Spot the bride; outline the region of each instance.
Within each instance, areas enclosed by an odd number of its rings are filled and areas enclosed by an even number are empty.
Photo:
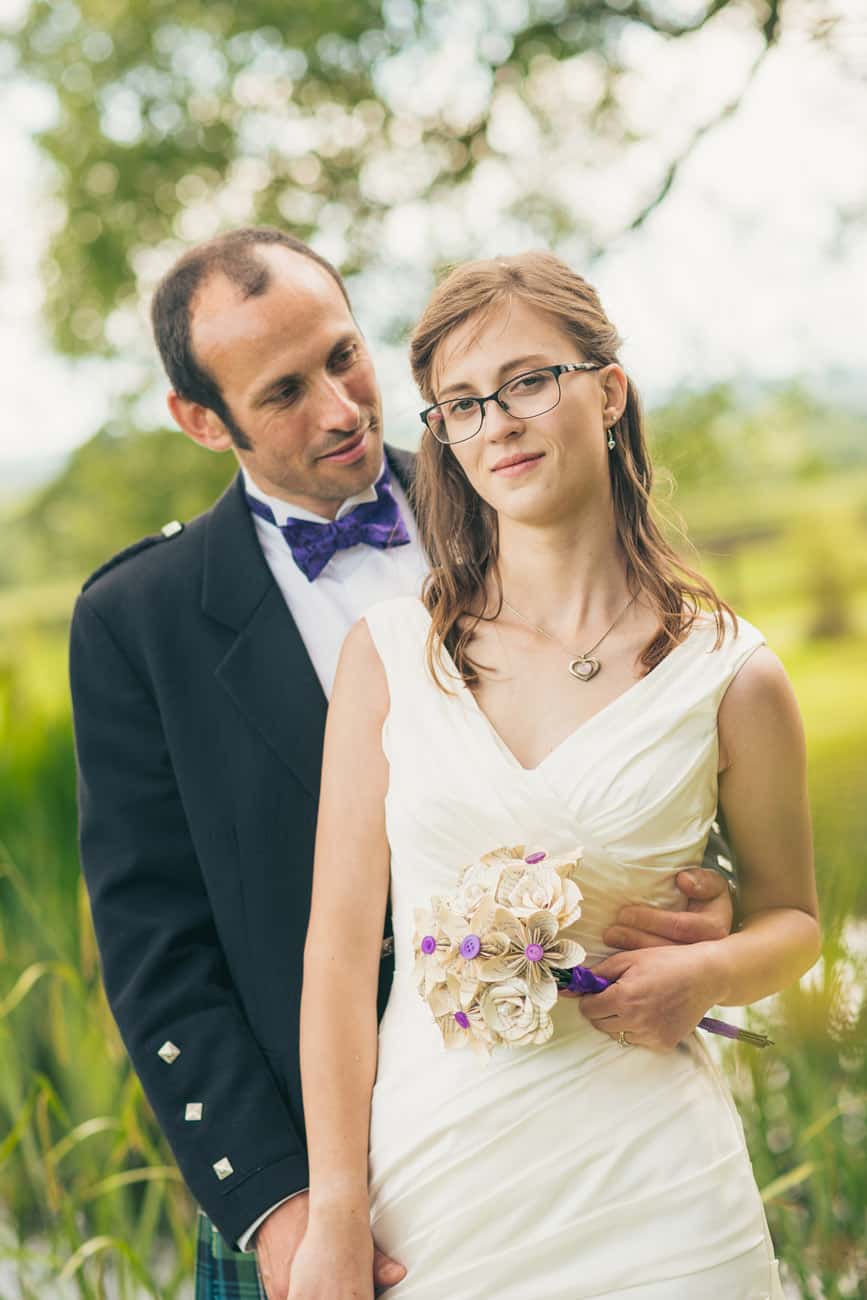
[[[536,1295],[549,1300],[753,1300],[782,1297],[772,1246],[734,1103],[695,1026],[711,1006],[749,1004],[789,985],[817,959],[819,942],[801,721],[786,673],[757,630],[727,608],[704,579],[681,564],[654,524],[649,505],[651,469],[636,391],[617,361],[618,336],[588,283],[549,253],[528,254],[461,265],[436,290],[411,341],[414,375],[427,401],[418,473],[419,514],[432,569],[422,599],[403,597],[374,606],[346,641],[329,712],[302,1006],[302,1071],[311,1175],[309,1227],[293,1266],[289,1300],[370,1298],[373,1242],[406,1267],[406,1276],[386,1293],[402,1300],[485,1300]],[[593,967],[615,982],[603,993],[555,1002],[552,1036],[536,1046],[495,1046],[487,1063],[471,1050],[445,1051],[442,1029],[416,990],[416,911],[453,892],[462,866],[498,848],[519,845],[558,855],[580,850],[581,917],[573,928]],[[611,953],[600,937],[624,902],[676,907],[675,873],[700,857],[719,803],[740,865],[741,929],[719,942]],[[383,916],[391,888],[396,966],[392,995],[377,1034],[376,989]]]

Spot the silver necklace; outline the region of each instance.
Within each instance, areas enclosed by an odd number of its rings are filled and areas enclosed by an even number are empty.
[[[593,653],[620,621],[638,596],[636,591],[601,637],[586,652],[574,652],[556,636],[540,626],[535,624],[506,600],[502,598],[503,605],[526,624],[542,635],[560,645],[570,656],[568,672],[579,681],[589,681],[599,673],[601,666],[599,659],[592,657]]]

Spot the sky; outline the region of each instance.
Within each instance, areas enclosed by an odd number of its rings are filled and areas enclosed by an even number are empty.
[[[653,141],[623,161],[574,170],[558,158],[559,192],[568,199],[570,186],[592,185],[611,227],[604,254],[586,270],[624,338],[623,360],[651,404],[683,385],[700,386],[720,380],[780,381],[800,376],[829,395],[867,402],[867,331],[864,327],[867,275],[867,20],[859,0],[837,0],[844,22],[833,52],[808,39],[806,22],[795,24],[749,86],[737,113],[706,136],[688,160],[668,197],[639,232],[624,237],[619,233],[643,170],[650,178],[683,138],[680,109],[685,97],[712,110],[740,87],[754,51],[748,33],[734,29],[694,46],[687,61],[673,49],[668,66],[654,53],[654,86],[637,71],[628,93],[637,122],[656,112]],[[38,263],[48,224],[47,168],[31,138],[46,113],[43,97],[19,80],[0,90],[0,358],[0,464],[10,476],[28,474],[33,463],[60,457],[93,434],[109,411],[113,395],[132,383],[145,387],[145,416],[163,423],[164,386],[155,365],[65,361],[53,353],[41,323]],[[388,229],[384,266],[352,286],[356,309],[379,364],[387,431],[393,441],[412,446],[418,427],[418,402],[403,348],[382,342],[390,311],[405,308],[404,285],[424,252],[425,216],[411,208],[397,212]],[[483,205],[471,233],[477,255],[516,251],[509,230],[486,219]],[[794,0],[806,16],[818,0]],[[521,123],[503,120],[500,131],[520,131]],[[632,51],[636,70],[643,68],[641,48]],[[419,279],[415,295],[422,306],[424,282]]]

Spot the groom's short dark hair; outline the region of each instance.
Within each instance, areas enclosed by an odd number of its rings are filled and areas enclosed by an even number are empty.
[[[182,397],[213,410],[228,428],[238,446],[249,447],[249,441],[235,422],[214,376],[197,359],[191,341],[191,305],[196,292],[213,273],[221,273],[240,289],[244,298],[259,296],[267,292],[272,276],[266,261],[258,256],[256,250],[264,246],[283,246],[316,262],[335,280],[351,311],[348,295],[340,274],[332,264],[300,239],[276,227],[260,226],[239,228],[217,236],[190,249],[177,260],[159,282],[152,301],[151,317],[155,341],[172,387]]]

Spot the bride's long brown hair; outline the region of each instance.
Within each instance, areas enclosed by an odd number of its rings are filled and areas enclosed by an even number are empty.
[[[499,539],[496,513],[474,490],[450,447],[441,443],[425,428],[419,452],[415,493],[421,539],[432,564],[421,595],[432,621],[426,656],[436,681],[441,685],[439,647],[445,645],[466,685],[475,684],[481,667],[469,654],[470,645],[485,608],[488,579],[493,575],[502,609],[502,590],[497,565]],[[425,400],[434,403],[433,372],[437,351],[448,335],[473,316],[482,323],[493,308],[517,300],[545,314],[576,342],[584,359],[604,365],[618,362],[619,337],[592,286],[557,257],[541,250],[517,255],[469,262],[455,268],[437,287],[412,336],[409,351],[414,378]],[[625,559],[628,586],[643,593],[657,614],[659,629],[643,648],[639,661],[649,673],[687,634],[702,609],[712,612],[717,626],[716,649],[723,643],[726,614],[736,630],[736,616],[702,575],[685,565],[662,534],[651,505],[653,473],[637,390],[629,379],[625,411],[612,430],[617,446],[608,459],[617,535]]]

